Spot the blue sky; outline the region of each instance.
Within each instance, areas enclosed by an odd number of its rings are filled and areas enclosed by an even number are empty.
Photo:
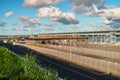
[[[51,33],[56,32],[54,33],[65,32],[72,32],[98,30],[119,29],[120,27],[119,28],[120,15],[120,1],[118,0],[105,0],[102,2],[103,0],[43,0],[45,1],[41,0],[0,0],[0,35],[10,35],[34,34],[47,33]]]

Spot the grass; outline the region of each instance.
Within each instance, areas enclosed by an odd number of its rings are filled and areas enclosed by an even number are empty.
[[[54,70],[50,68],[44,67],[40,67],[42,66],[37,64],[39,63],[37,63],[35,57],[29,56],[27,55],[22,58],[19,57],[9,52],[6,48],[2,47],[0,47],[0,80],[2,79],[5,80],[3,79],[12,80],[58,80],[58,75],[57,71]]]

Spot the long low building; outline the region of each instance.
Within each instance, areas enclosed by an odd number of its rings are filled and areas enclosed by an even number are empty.
[[[85,41],[88,39],[87,37],[79,35],[62,35],[54,34],[50,35],[52,34],[47,35],[43,34],[44,35],[38,35],[38,37],[34,38],[28,38],[24,41],[26,41],[26,44],[31,45],[44,44],[65,44],[63,45],[67,44],[66,45],[70,43],[70,41],[78,40]]]
[[[59,33],[49,33],[36,35],[38,36],[36,37],[29,38],[25,41],[29,44],[32,44],[34,42],[41,43],[45,43],[43,44],[48,43],[64,44],[69,44],[71,42],[74,44],[76,41],[79,45],[79,43],[109,43],[116,44],[114,43],[119,44],[120,42],[120,30],[111,30],[107,31],[95,31],[79,32],[75,32]]]

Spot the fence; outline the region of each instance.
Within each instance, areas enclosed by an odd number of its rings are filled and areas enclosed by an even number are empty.
[[[101,72],[110,73],[115,76],[120,77],[120,63],[111,61],[106,61],[108,60],[94,58],[85,56],[80,56],[82,55],[77,54],[70,52],[72,53],[66,52],[64,52],[56,50],[46,48],[40,47],[31,46],[23,45],[37,51],[42,53],[42,54],[54,56],[54,57],[62,59],[76,64],[79,65],[89,68],[96,70]],[[91,54],[94,54],[94,52],[91,52]],[[82,52],[84,50],[83,48]],[[102,52],[101,55],[102,57]],[[108,56],[109,58],[109,55]]]

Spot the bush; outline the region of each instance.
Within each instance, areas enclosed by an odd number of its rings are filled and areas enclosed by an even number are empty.
[[[15,80],[19,80],[17,79],[22,80],[58,80],[58,75],[56,71],[52,69],[44,67],[41,67],[41,66],[37,64],[36,59],[35,57],[29,56],[28,55],[24,56],[24,58],[19,57],[9,52],[6,48],[0,47],[0,79],[4,79]]]

